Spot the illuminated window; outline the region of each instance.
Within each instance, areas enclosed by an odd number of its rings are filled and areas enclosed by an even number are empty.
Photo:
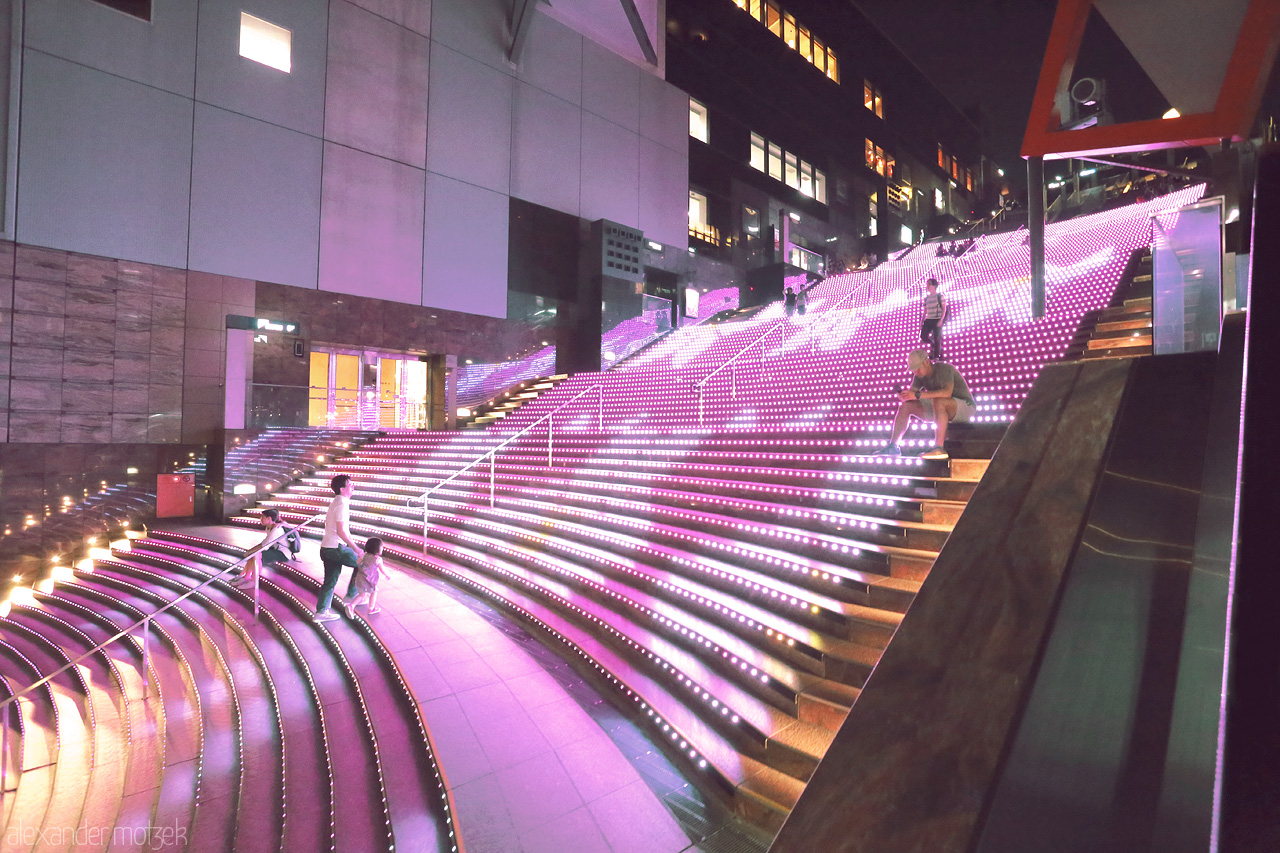
[[[765,172],[775,180],[783,181],[788,186],[799,191],[806,196],[825,204],[827,203],[826,179],[824,173],[817,169],[811,164],[798,158],[796,154],[783,151],[778,144],[767,142],[760,134],[752,133],[749,163],[753,169]]]
[[[896,160],[893,155],[885,154],[883,156],[885,167],[884,175],[888,178],[896,178]]]
[[[882,93],[868,80],[864,80],[864,107],[875,114],[878,117],[883,118],[883,104]]]
[[[913,241],[913,232],[907,225],[902,225],[900,231],[900,241],[905,245],[910,245]]]
[[[765,142],[759,134],[751,133],[751,139],[750,164],[752,168],[756,169],[762,172],[766,171],[766,153]]]
[[[936,188],[933,190],[935,211],[941,212],[945,210],[945,201],[941,189]]]
[[[798,23],[793,15],[781,9],[776,0],[734,0],[735,4],[753,18],[763,24],[775,35],[783,39],[790,48],[797,51],[827,77],[835,82],[839,82],[836,57],[833,51],[816,38],[808,27]]]
[[[291,31],[245,13],[241,12],[241,22],[239,55],[287,73],[291,71]]]
[[[145,21],[150,21],[152,17],[152,0],[94,0],[100,4]]]
[[[945,154],[941,145],[939,143],[938,150],[938,165],[944,172],[948,170],[949,166],[949,157]]]
[[[708,204],[706,196],[700,193],[690,190],[689,193],[689,221],[691,226],[701,226],[706,227],[708,224]]]
[[[766,5],[766,18],[765,23],[768,28],[774,35],[781,36],[781,12],[779,6],[772,0],[767,0]]]
[[[876,197],[873,193],[868,199],[869,222],[868,233],[869,236],[876,236],[878,232],[878,206],[876,201]]]
[[[690,98],[689,105],[689,135],[705,143],[709,142],[709,131],[707,107],[694,99]]]
[[[882,149],[874,144],[871,140],[867,139],[865,143],[866,166],[881,175],[892,176],[893,158],[889,157],[886,161],[886,156]]]
[[[748,235],[753,236],[759,235],[760,229],[760,219],[759,212],[754,208],[743,205],[743,229]]]
[[[971,170],[967,169],[964,170],[965,180],[965,184],[967,191],[972,192],[973,190],[973,176]]]
[[[959,180],[959,166],[957,161],[953,157],[951,164],[951,176],[953,180]]]

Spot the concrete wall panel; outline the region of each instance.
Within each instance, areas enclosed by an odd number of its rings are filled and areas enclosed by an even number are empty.
[[[630,226],[638,226],[638,178],[639,136],[635,133],[584,111],[582,119],[581,198],[581,217],[588,220],[605,218]]]
[[[199,9],[196,97],[204,102],[315,136],[321,136],[324,120],[328,14],[328,4],[304,0],[255,0],[250,14],[291,31],[291,71],[287,73],[239,56],[240,26],[242,5],[234,0],[200,0]]]
[[[423,266],[424,274],[423,305],[451,310],[505,319],[507,304],[508,220],[508,196],[428,172],[426,180],[427,215]]]
[[[317,283],[322,142],[318,139],[202,104],[196,104],[189,265],[194,270],[315,288]]]
[[[153,3],[152,20],[148,22],[88,0],[41,0],[26,5],[25,31],[26,46],[96,69],[188,97],[194,93],[195,63],[196,3],[183,0],[157,0]]]
[[[437,46],[432,55],[430,116],[426,163],[429,171],[506,194],[510,188],[512,101],[513,82],[509,76],[443,46]]]
[[[428,91],[429,39],[342,0],[333,0],[330,13],[328,68],[324,122],[326,139],[421,168],[425,162]]]
[[[544,91],[575,104],[582,104],[582,69],[583,37],[568,26],[544,14],[535,15],[517,74],[519,78]]]
[[[582,104],[584,109],[632,131],[639,130],[640,77],[642,73],[635,65],[589,40],[584,40],[582,71],[583,87]]]
[[[430,35],[431,7],[431,0],[352,0],[355,4],[379,16],[422,35]]]
[[[505,72],[510,68],[505,57],[510,42],[509,21],[511,10],[511,0],[433,0],[431,15],[431,36],[433,40],[492,67]]]
[[[399,163],[327,142],[324,149],[319,266],[319,289],[415,304],[420,304],[422,268],[424,172]]]
[[[639,165],[639,226],[649,238],[678,248],[688,248],[688,163],[687,152],[676,152],[641,137]]]
[[[30,50],[25,52],[22,107],[22,152],[18,175],[17,240],[26,243],[177,267],[186,267],[193,102],[178,96]]]
[[[577,216],[580,206],[581,111],[578,107],[526,84],[516,83],[512,137],[513,153],[512,160],[511,195]]]
[[[687,152],[689,129],[689,96],[681,90],[661,79],[647,74],[640,74],[640,134],[674,151]]]

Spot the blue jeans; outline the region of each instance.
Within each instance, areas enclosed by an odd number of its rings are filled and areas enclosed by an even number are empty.
[[[343,566],[357,567],[358,559],[354,551],[350,547],[343,545],[335,548],[320,548],[319,550],[324,570],[324,580],[318,596],[317,614],[331,610],[332,600],[333,595],[340,578],[341,570]],[[346,594],[350,595],[354,590],[354,573]]]

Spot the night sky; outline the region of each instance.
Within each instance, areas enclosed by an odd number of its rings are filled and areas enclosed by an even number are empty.
[[[971,117],[984,133],[984,147],[1006,170],[1023,168],[1019,153],[1056,6],[1056,0],[847,0],[864,13],[955,105]],[[1104,20],[1095,11],[1088,26],[1077,63],[1076,77],[1093,76],[1107,80],[1111,110],[1117,123],[1158,117],[1170,106]],[[1280,113],[1280,62],[1276,65],[1260,115]]]

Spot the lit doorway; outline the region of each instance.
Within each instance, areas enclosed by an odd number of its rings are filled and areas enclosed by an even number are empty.
[[[428,401],[429,372],[427,363],[407,354],[315,349],[310,354],[308,426],[348,429],[414,429],[429,427]]]

